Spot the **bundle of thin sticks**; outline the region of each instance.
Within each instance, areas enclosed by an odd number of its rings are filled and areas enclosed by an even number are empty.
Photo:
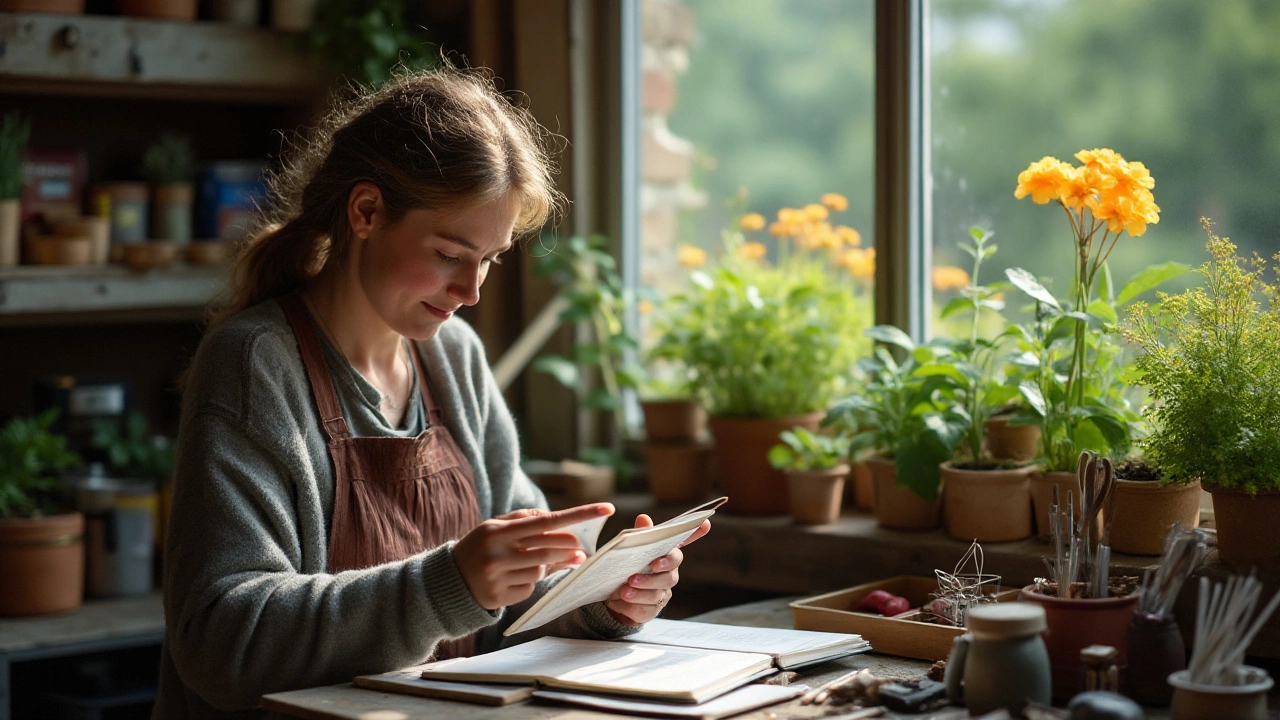
[[[1185,529],[1178,523],[1174,524],[1166,537],[1160,562],[1156,568],[1146,570],[1143,575],[1137,612],[1148,616],[1151,620],[1159,622],[1168,618],[1184,583],[1204,559],[1208,548],[1207,533],[1200,529]]]
[[[1254,615],[1262,587],[1252,572],[1247,577],[1233,576],[1225,583],[1213,583],[1211,587],[1207,577],[1200,578],[1193,651],[1188,666],[1189,678],[1192,683],[1208,685],[1239,685],[1242,680],[1241,669],[1247,649],[1262,626],[1280,603],[1280,593],[1276,594],[1259,614]]]

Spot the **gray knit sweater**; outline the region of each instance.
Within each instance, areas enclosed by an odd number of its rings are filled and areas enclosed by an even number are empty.
[[[174,496],[164,559],[165,642],[154,718],[254,717],[262,694],[349,681],[356,675],[384,672],[426,661],[438,642],[480,631],[477,650],[489,651],[502,645],[501,630],[563,575],[544,580],[531,598],[517,607],[491,612],[478,605],[462,581],[449,543],[398,562],[335,574],[325,572],[335,480],[297,343],[279,306],[272,300],[249,309],[214,328],[200,343],[183,401]],[[468,325],[456,318],[446,323],[435,338],[419,345],[429,385],[450,431],[474,468],[479,509],[484,519],[527,507],[546,507],[542,494],[520,469],[516,428],[490,372],[480,340]],[[629,633],[599,604],[580,609],[539,630],[515,636],[517,643],[543,634],[595,638],[615,637]],[[333,373],[339,396],[355,428],[386,427],[376,409],[377,392],[356,373]]]

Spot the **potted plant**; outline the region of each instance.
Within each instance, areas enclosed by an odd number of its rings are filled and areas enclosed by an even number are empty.
[[[843,196],[825,196],[826,205],[814,204],[802,209],[784,208],[770,231],[776,239],[775,258],[769,261],[765,243],[747,241],[742,231],[754,232],[764,227],[763,217],[751,212],[723,234],[723,252],[713,267],[699,268],[706,256],[697,248],[686,248],[681,260],[692,269],[688,291],[672,296],[669,315],[658,323],[659,338],[652,352],[654,356],[683,362],[706,405],[722,493],[730,497],[726,509],[745,514],[786,514],[788,503],[783,475],[768,464],[767,454],[780,432],[799,425],[815,430],[825,408],[844,389],[844,371],[866,349],[862,333],[870,308],[838,260],[848,243],[860,242],[855,231],[828,223],[829,213],[848,205]]]
[[[848,438],[842,435],[835,436],[812,432],[802,425],[780,433],[779,438],[782,442],[769,448],[768,459],[771,465],[785,474],[790,505],[790,514],[797,524],[828,524],[839,518],[845,479],[849,472],[849,465],[845,462],[848,451]]]
[[[712,488],[711,458],[712,448],[706,437],[706,414],[690,386],[686,370],[677,363],[651,359],[645,370],[638,393],[644,426],[644,453],[650,492],[659,503],[683,503],[706,496]],[[645,313],[647,305],[642,301],[640,310]]]
[[[30,134],[30,123],[14,111],[5,114],[0,123],[0,268],[15,266],[20,262],[20,245],[21,209],[20,198],[23,182],[23,161]]]
[[[1169,483],[1160,469],[1139,453],[1132,453],[1115,466],[1115,521],[1111,537],[1111,546],[1114,551],[1128,554],[1155,556],[1164,553],[1164,539],[1174,523],[1186,529],[1199,527],[1202,487],[1198,479],[1185,483]]]
[[[370,86],[378,86],[390,79],[394,67],[401,66],[410,71],[430,67],[436,58],[435,45],[422,29],[428,25],[420,16],[421,3],[406,3],[401,0],[272,0],[272,26],[279,30],[305,32],[303,39],[315,61],[334,73]]]
[[[69,510],[57,477],[80,459],[67,449],[65,438],[49,431],[57,416],[55,409],[33,418],[15,418],[0,430],[0,574],[5,580],[0,586],[0,616],[46,614],[74,609],[82,603],[84,574],[83,515]]]
[[[142,176],[152,186],[151,221],[152,238],[182,244],[190,242],[193,228],[192,209],[194,200],[195,154],[189,137],[164,132],[159,139],[146,149],[142,161]]]
[[[882,344],[857,363],[862,387],[835,403],[824,418],[822,424],[851,432],[850,457],[869,452],[866,462],[874,481],[875,513],[879,526],[907,530],[932,530],[939,526],[943,490],[939,467],[951,455],[958,438],[955,434],[930,432],[929,426],[945,422],[932,401],[944,382],[938,375],[916,375],[918,348],[909,336],[894,326],[876,326],[865,331],[867,337]],[[886,346],[899,348],[906,357],[900,362],[895,359]]]
[[[1073,275],[1067,302],[1060,302],[1032,273],[1017,267],[1005,271],[1010,281],[1035,302],[1033,322],[1013,328],[1019,352],[1014,361],[1025,368],[1028,376],[1018,385],[1028,411],[1013,416],[1012,422],[1035,422],[1041,429],[1039,461],[1043,471],[1032,478],[1032,495],[1038,537],[1048,538],[1048,509],[1056,484],[1062,497],[1075,485],[1074,466],[1080,452],[1089,450],[1120,458],[1128,452],[1139,417],[1129,405],[1127,386],[1117,371],[1124,366],[1121,346],[1116,339],[1117,309],[1187,269],[1179,263],[1167,263],[1143,269],[1116,294],[1106,262],[1124,233],[1137,238],[1159,219],[1159,208],[1153,200],[1154,180],[1142,162],[1130,162],[1108,148],[1077,152],[1078,167],[1049,156],[1035,162],[1019,175],[1015,198],[1030,196],[1038,205],[1056,201],[1063,209],[1071,226],[1074,252]]]
[[[942,409],[937,421],[927,425],[928,431],[936,435],[940,445],[956,447],[953,457],[941,464],[940,473],[946,490],[943,503],[944,523],[948,533],[958,539],[982,542],[1021,540],[1032,534],[1030,490],[1031,465],[989,459],[985,447],[985,426],[995,410],[1018,394],[1017,388],[1003,383],[1000,356],[1003,333],[992,339],[982,338],[980,328],[984,312],[998,314],[1004,307],[994,288],[977,284],[982,262],[997,251],[987,232],[974,227],[959,247],[973,258],[973,271],[968,284],[942,311],[943,318],[962,313],[970,315],[967,337],[956,339],[943,338],[918,352],[921,363],[914,375],[938,378],[942,383],[938,401]]]
[[[1141,349],[1136,364],[1139,384],[1148,390],[1152,401],[1144,410],[1152,428],[1141,444],[1146,454],[1172,485],[1203,483],[1213,496],[1220,559],[1226,563],[1242,567],[1280,560],[1280,537],[1273,530],[1280,506],[1280,396],[1275,392],[1280,383],[1280,285],[1266,281],[1264,260],[1247,261],[1238,257],[1230,240],[1213,235],[1210,221],[1203,219],[1210,258],[1196,271],[1206,279],[1204,285],[1173,296],[1162,294],[1156,308],[1139,302],[1130,311],[1124,334]]]

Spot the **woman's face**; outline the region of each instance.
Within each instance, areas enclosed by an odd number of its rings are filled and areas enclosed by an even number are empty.
[[[480,289],[492,264],[512,245],[512,233],[519,209],[518,200],[512,195],[461,213],[441,213],[423,209],[410,210],[396,223],[378,222],[383,215],[375,214],[359,256],[359,277],[371,305],[391,329],[404,336],[417,340],[430,339],[460,306],[478,303]]]

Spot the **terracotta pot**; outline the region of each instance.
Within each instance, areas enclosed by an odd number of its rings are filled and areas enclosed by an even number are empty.
[[[950,461],[939,465],[946,492],[943,504],[944,524],[950,536],[964,541],[999,542],[1026,539],[1032,532],[1030,477],[1037,469],[1033,466],[1004,470],[971,470],[957,469]]]
[[[194,240],[186,246],[184,255],[187,262],[194,264],[207,265],[214,265],[222,263],[227,259],[229,242],[222,240]]]
[[[86,235],[74,237],[50,236],[35,236],[28,239],[27,244],[28,258],[32,264],[52,265],[85,265],[92,264],[94,246],[92,237]]]
[[[1265,670],[1250,666],[1242,666],[1239,674],[1240,684],[1227,686],[1198,685],[1190,682],[1188,670],[1173,672],[1168,678],[1168,682],[1173,688],[1171,714],[1172,720],[1221,720],[1227,718],[1234,720],[1265,720],[1269,717],[1267,707],[1267,694],[1274,683]]]
[[[0,200],[0,268],[16,266],[20,261],[20,200],[15,199]]]
[[[179,249],[175,243],[163,241],[151,241],[147,242],[123,245],[123,260],[133,269],[143,271],[172,264],[178,259]]]
[[[874,511],[876,505],[875,498],[875,480],[870,468],[866,462],[852,463],[849,479],[852,485],[853,492],[845,494],[847,505],[852,498],[852,504],[859,509],[870,511]]]
[[[676,503],[701,499],[709,493],[711,488],[710,464],[712,449],[710,444],[690,443],[664,443],[648,442],[644,449],[648,472],[650,492],[659,503]]]
[[[823,414],[815,413],[784,418],[763,419],[711,418],[709,424],[714,441],[714,455],[722,494],[730,498],[724,509],[734,513],[759,515],[788,513],[787,487],[783,472],[773,469],[766,458],[769,448],[778,443],[779,432],[799,426],[816,431]]]
[[[1033,471],[1030,478],[1030,488],[1036,537],[1042,540],[1050,540],[1049,511],[1053,501],[1053,488],[1055,484],[1059,489],[1060,501],[1065,504],[1068,490],[1072,493],[1077,515],[1083,510],[1079,496],[1078,479],[1075,472],[1049,472]],[[1102,530],[1102,516],[1100,512],[1096,522],[1096,531],[1093,537],[1099,537]],[[1114,535],[1118,523],[1113,523],[1112,531]]]
[[[109,217],[91,216],[78,217],[80,218],[60,220],[53,224],[54,234],[63,237],[90,237],[92,242],[91,259],[91,264],[104,264],[108,262],[110,250],[110,221]]]
[[[260,6],[259,0],[212,0],[209,6],[209,14],[212,19],[248,27],[257,26]]]
[[[1019,462],[1026,462],[1035,458],[1038,453],[1041,431],[1039,427],[1034,425],[1010,425],[1008,417],[993,417],[984,424],[984,436],[987,450],[991,457],[998,460],[1013,460]]]
[[[845,479],[850,470],[849,465],[841,465],[827,470],[797,471],[790,471],[786,473],[791,515],[797,524],[830,524],[839,518]]]
[[[1128,630],[1139,596],[1134,594],[1125,597],[1091,598],[1059,598],[1036,593],[1034,584],[1021,588],[1020,599],[1041,604],[1045,608],[1048,630],[1044,637],[1052,668],[1054,704],[1063,702],[1084,689],[1084,675],[1080,655],[1082,649],[1090,645],[1108,645],[1117,649],[1116,664],[1123,682],[1128,660],[1127,646]]]
[[[1113,552],[1157,556],[1163,554],[1163,546],[1171,526],[1176,522],[1187,528],[1198,528],[1201,492],[1199,481],[1185,485],[1169,484],[1162,486],[1152,481],[1115,480],[1114,517],[1110,539]]]
[[[933,530],[940,526],[942,496],[929,503],[911,490],[897,485],[895,463],[891,460],[880,458],[870,458],[866,461],[874,480],[875,512],[878,525],[888,528],[906,530]]]
[[[667,400],[648,400],[640,403],[644,419],[646,438],[651,441],[673,442],[677,441],[692,442],[701,439],[705,433],[706,423],[705,411],[695,401],[687,399],[669,399]]]
[[[0,577],[6,580],[0,584],[0,616],[34,615],[68,611],[82,604],[84,577],[84,515],[77,512],[35,519],[0,519]]]
[[[183,21],[195,21],[197,12],[197,0],[117,0],[117,8],[122,15],[159,19]]]
[[[1242,569],[1256,565],[1267,566],[1280,562],[1280,534],[1275,531],[1276,518],[1280,516],[1280,491],[1265,491],[1253,496],[1242,490],[1221,488],[1210,485],[1206,487],[1213,497],[1213,501],[1219,558],[1226,564]]]
[[[28,12],[70,14],[84,14],[84,0],[0,0],[0,11],[17,12]]]

